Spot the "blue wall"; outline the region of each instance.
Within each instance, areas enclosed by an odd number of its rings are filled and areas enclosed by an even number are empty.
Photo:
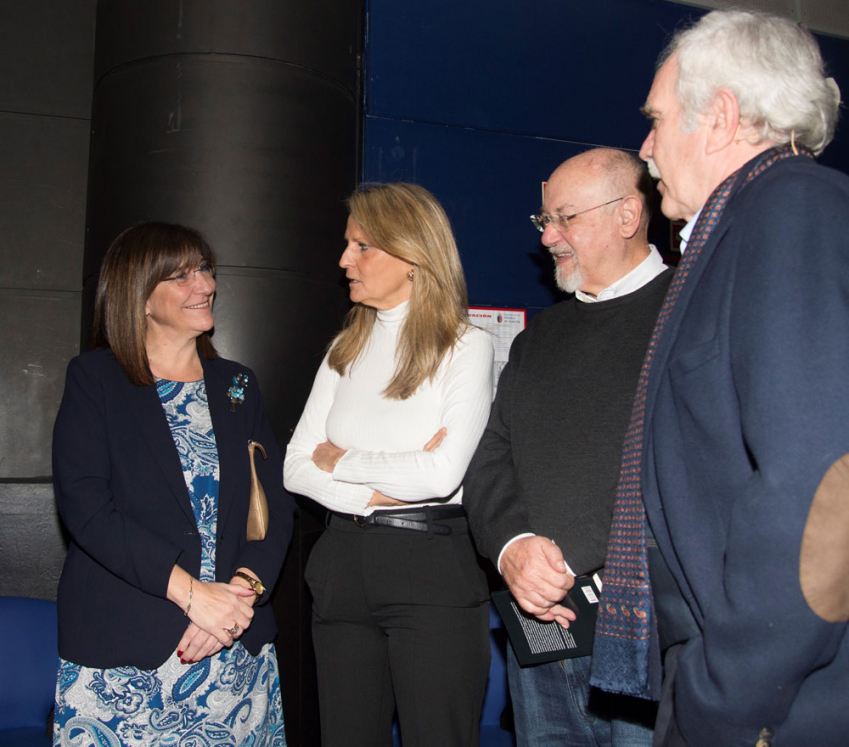
[[[540,206],[540,184],[560,162],[595,144],[637,150],[648,129],[639,110],[650,88],[655,61],[670,33],[685,19],[702,14],[701,10],[660,0],[524,0],[369,0],[365,54],[365,75],[363,179],[367,181],[409,180],[426,186],[443,202],[455,229],[466,272],[471,304],[528,308],[531,313],[556,301],[552,264],[528,218]],[[820,36],[823,53],[842,90],[849,94],[849,41]],[[849,137],[843,131],[825,153],[821,161],[849,172]],[[653,238],[662,245],[668,238],[668,223],[656,218]]]

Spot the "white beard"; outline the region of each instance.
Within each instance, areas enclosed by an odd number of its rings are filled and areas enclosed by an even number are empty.
[[[573,267],[570,272],[559,266],[555,266],[555,280],[559,289],[567,293],[574,293],[584,285],[586,279],[580,268],[577,264],[573,255]]]

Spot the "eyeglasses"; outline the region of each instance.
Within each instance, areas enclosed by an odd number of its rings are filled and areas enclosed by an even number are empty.
[[[162,282],[173,282],[178,286],[182,287],[187,286],[194,282],[197,274],[200,273],[206,281],[215,276],[212,268],[208,263],[204,263],[194,270],[185,270],[173,276],[164,279]]]
[[[544,232],[548,224],[552,223],[563,230],[569,230],[569,221],[582,214],[614,203],[623,200],[627,196],[622,196],[599,205],[568,215],[551,214],[543,213],[530,216],[531,223],[541,232]]]

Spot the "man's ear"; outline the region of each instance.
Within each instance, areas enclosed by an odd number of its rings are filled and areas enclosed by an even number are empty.
[[[623,199],[620,204],[618,212],[619,216],[620,234],[623,238],[628,239],[632,238],[637,232],[640,226],[642,211],[642,204],[638,197],[631,195]]]
[[[706,154],[710,155],[720,151],[734,143],[741,125],[738,102],[735,95],[728,89],[720,88],[715,95],[706,122],[708,128],[705,146]]]

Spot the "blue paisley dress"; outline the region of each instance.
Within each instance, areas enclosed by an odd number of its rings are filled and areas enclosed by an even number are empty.
[[[84,667],[61,659],[56,694],[53,747],[282,747],[286,745],[276,656],[273,644],[266,644],[255,658],[238,641],[232,647],[192,665],[183,665],[175,653],[156,670],[143,670],[130,666],[102,669]],[[219,473],[217,449],[203,381],[183,382],[157,380],[157,390],[178,451],[202,544],[201,581],[214,581]]]

